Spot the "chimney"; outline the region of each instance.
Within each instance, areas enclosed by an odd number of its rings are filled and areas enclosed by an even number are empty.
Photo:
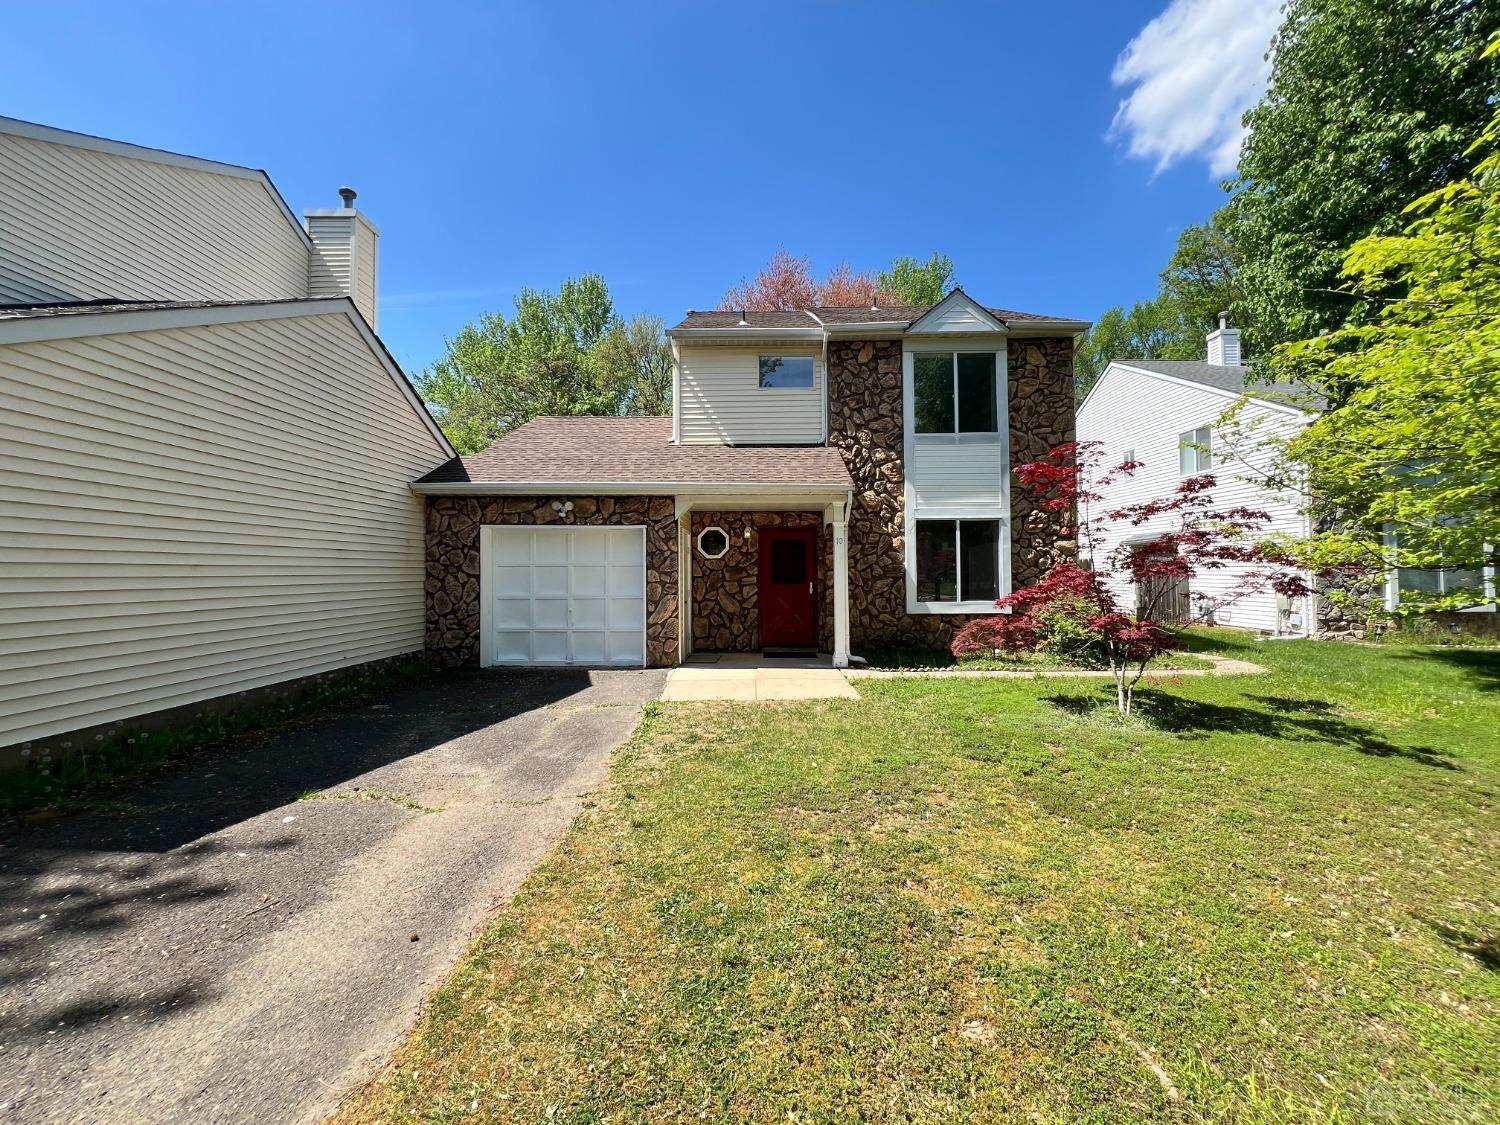
[[[1239,330],[1229,327],[1229,311],[1222,311],[1219,315],[1219,327],[1207,336],[1207,364],[1218,366],[1238,366],[1242,364]]]
[[[308,291],[309,297],[350,296],[372,329],[377,328],[377,264],[379,231],[354,205],[357,194],[352,188],[342,187],[338,190],[343,204],[338,208],[309,209],[304,212],[307,230],[314,247],[309,257]]]

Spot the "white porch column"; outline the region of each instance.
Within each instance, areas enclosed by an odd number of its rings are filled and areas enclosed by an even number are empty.
[[[840,510],[836,521],[832,523],[833,549],[834,612],[833,667],[846,668],[850,664],[849,637],[848,546],[847,537],[847,524],[844,518],[844,512]]]

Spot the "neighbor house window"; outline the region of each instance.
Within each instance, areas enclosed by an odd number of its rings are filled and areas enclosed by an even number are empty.
[[[936,520],[918,519],[915,526],[916,599],[920,602],[992,602],[1000,596],[1000,524],[998,520]]]
[[[1484,595],[1493,589],[1487,581],[1488,568],[1446,569],[1423,569],[1397,566],[1394,570],[1393,580],[1388,587],[1387,608],[1395,611],[1408,594],[1424,599],[1465,591]],[[1399,551],[1403,544],[1403,538],[1399,530],[1388,524],[1384,529],[1384,542],[1393,552]]]
[[[992,352],[977,353],[920,353],[913,356],[915,433],[998,433],[996,375],[996,354]]]
[[[1125,464],[1129,463],[1138,464],[1138,459],[1134,448],[1124,451],[1119,464]],[[1136,467],[1123,470],[1124,477],[1134,477],[1136,474]]]
[[[1210,427],[1202,427],[1183,433],[1179,437],[1180,475],[1185,477],[1209,471],[1212,466],[1212,436]]]
[[[763,388],[788,389],[811,389],[814,385],[814,358],[810,356],[760,356],[759,361],[759,385]]]

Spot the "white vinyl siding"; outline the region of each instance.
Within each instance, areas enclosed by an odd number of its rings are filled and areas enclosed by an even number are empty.
[[[1131,457],[1142,464],[1133,474],[1121,474],[1103,489],[1104,498],[1092,507],[1096,516],[1110,509],[1172,495],[1182,480],[1179,438],[1214,421],[1236,400],[1234,395],[1112,366],[1078,411],[1077,440],[1102,442],[1106,468]],[[1227,447],[1220,433],[1213,432],[1214,505],[1223,508],[1241,506],[1265,511],[1272,517],[1267,531],[1303,535],[1306,521],[1294,496],[1277,494],[1261,484],[1256,472],[1266,456],[1246,450],[1240,457]],[[1274,633],[1281,618],[1276,594],[1268,590],[1239,600],[1217,614],[1218,623]],[[1291,434],[1302,425],[1301,415],[1251,402],[1240,417],[1247,425],[1256,419],[1256,435]],[[1138,527],[1121,524],[1107,528],[1098,554],[1101,560],[1123,542],[1148,539],[1173,525],[1173,516],[1165,515]],[[1223,596],[1251,568],[1246,564],[1230,564],[1222,569],[1201,573],[1190,582],[1190,593]],[[1126,610],[1134,607],[1134,591],[1127,582],[1111,583],[1111,592]],[[1306,608],[1298,598],[1295,610],[1306,623]]]
[[[812,349],[774,345],[746,348],[682,345],[679,350],[679,401],[675,404],[682,443],[754,445],[761,444],[818,444],[824,440],[824,367],[821,355]],[[760,355],[809,355],[814,357],[814,386],[810,388],[764,388],[760,386]]]
[[[372,328],[376,327],[377,298],[376,291],[378,238],[364,217],[351,210],[340,214],[308,214],[306,223],[314,248],[309,258],[307,288],[312,297],[351,296],[356,306]]]
[[[966,435],[957,440],[950,436],[916,435],[910,472],[916,506],[919,510],[937,507],[990,507],[999,510],[1004,500],[1002,481],[1005,473],[1005,446],[998,435]]]
[[[262,178],[210,172],[0,132],[0,305],[106,298],[170,300],[224,300],[293,298],[307,295],[308,245]]]
[[[422,649],[424,630],[423,504],[407,483],[444,460],[447,454],[346,315],[337,313],[0,345],[0,746]]]

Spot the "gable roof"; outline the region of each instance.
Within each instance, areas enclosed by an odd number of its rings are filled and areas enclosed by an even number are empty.
[[[366,322],[349,296],[314,298],[287,298],[233,301],[126,301],[117,299],[10,306],[0,306],[0,345],[198,326],[341,313],[349,319],[367,347],[446,453],[456,457],[455,450],[388,349]]]
[[[1253,369],[1247,365],[1219,365],[1200,360],[1130,360],[1111,361],[1079,406],[1080,410],[1113,369],[1123,369],[1195,384],[1235,396],[1244,394],[1256,401],[1282,408],[1302,412],[1307,409],[1308,393],[1294,384],[1282,383],[1256,383],[1248,381]]]
[[[957,298],[972,301],[961,289],[955,289],[936,305],[817,306],[794,310],[689,310],[681,322],[668,331],[668,335],[704,330],[733,332],[737,330],[798,329],[816,330],[849,325],[879,325],[902,331],[907,330],[933,310]],[[1054,328],[1061,332],[1075,333],[1087,330],[1088,322],[1069,318],[975,305],[1006,328],[1023,327]]]
[[[532,419],[478,453],[455,458],[414,483],[415,491],[439,494],[456,491],[508,490],[607,492],[671,492],[682,486],[849,489],[853,486],[839,449],[827,446],[738,446],[672,443],[671,417],[547,416]]]
[[[124,142],[0,115],[0,133],[140,160],[179,167],[201,172],[257,181],[261,184],[305,244],[312,249],[311,237],[288,205],[266,171]]]

